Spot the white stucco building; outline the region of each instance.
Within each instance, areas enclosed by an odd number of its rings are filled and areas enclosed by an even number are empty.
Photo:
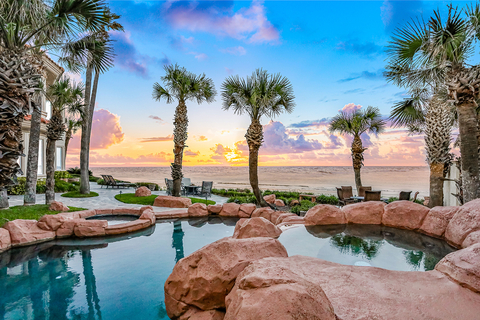
[[[43,96],[41,105],[42,115],[41,128],[40,133],[39,150],[38,173],[38,178],[46,178],[46,146],[47,140],[46,136],[47,124],[51,116],[51,106],[49,101]],[[47,87],[55,82],[63,73],[64,69],[58,65],[46,55],[44,55],[44,64],[45,68],[44,73],[44,80]],[[23,172],[23,176],[25,176],[27,167],[26,164],[28,157],[28,149],[30,132],[31,116],[27,116],[22,124],[22,134],[24,142],[24,152],[26,156],[19,159],[19,163]],[[64,139],[56,141],[55,164],[55,171],[61,171],[65,170]]]

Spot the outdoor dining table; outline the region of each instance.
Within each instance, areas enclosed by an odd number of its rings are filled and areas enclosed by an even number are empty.
[[[364,201],[364,197],[358,196],[354,196],[352,197],[348,198],[354,200],[358,202]],[[386,202],[388,202],[388,198],[381,198],[381,201]]]
[[[184,190],[186,195],[193,195],[198,193],[198,189],[202,187],[196,186],[184,186]]]

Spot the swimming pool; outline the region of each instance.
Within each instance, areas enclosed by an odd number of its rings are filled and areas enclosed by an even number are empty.
[[[237,218],[228,218],[211,217],[203,219],[176,221],[163,221],[137,233],[105,238],[77,239],[58,240],[24,248],[17,248],[0,254],[0,319],[168,319],[163,301],[164,297],[163,286],[177,261],[205,245],[232,234]],[[395,270],[428,270],[437,260],[453,250],[442,241],[408,231],[375,226],[349,226],[310,227],[298,226],[285,231],[279,239],[286,247],[289,255],[300,254],[319,257],[327,260],[348,264],[363,263]]]

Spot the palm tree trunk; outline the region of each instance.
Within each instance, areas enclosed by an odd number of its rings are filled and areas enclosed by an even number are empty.
[[[269,207],[268,203],[264,200],[261,192],[259,188],[258,173],[258,155],[260,147],[263,141],[263,128],[258,119],[253,119],[249,127],[245,136],[249,147],[249,178],[251,187],[256,199],[258,204],[263,207]]]
[[[354,139],[353,140],[351,149],[352,155],[353,167],[355,175],[355,181],[357,192],[357,194],[359,190],[362,186],[360,170],[363,165],[363,153],[366,148],[363,148],[362,142],[360,136],[358,135],[354,135]]]
[[[46,154],[46,183],[45,204],[49,204],[55,201],[55,181],[54,177],[55,169],[55,141],[49,138],[47,139]]]
[[[183,152],[185,147],[185,143],[188,137],[187,132],[188,125],[187,108],[185,102],[179,99],[179,103],[177,107],[175,112],[174,127],[174,161],[171,165],[173,184],[173,188],[172,195],[179,198],[181,191],[181,181],[183,177],[182,169],[183,157]]]
[[[473,104],[467,102],[462,104],[457,104],[457,110],[459,126],[460,143],[462,174],[463,197],[465,203],[475,199],[479,196],[477,194],[479,187],[479,154],[477,118],[476,111]]]
[[[432,208],[436,206],[443,206],[443,199],[444,201],[443,195],[444,173],[444,167],[445,167],[443,163],[430,163],[430,194],[429,207]]]
[[[69,142],[71,140],[72,136],[72,130],[70,127],[66,133],[65,137],[64,152],[64,162],[66,165],[66,160],[68,148]]]
[[[39,142],[40,138],[41,120],[41,113],[40,108],[34,108],[31,119],[31,123],[29,139],[29,147],[26,172],[26,182],[24,198],[24,205],[34,205],[36,202],[36,191],[38,168]]]
[[[85,91],[85,105],[84,116],[86,121],[82,121],[81,147],[80,156],[80,167],[81,171],[80,180],[80,193],[85,194],[90,194],[89,173],[89,155],[90,133],[90,121],[88,121],[90,118],[90,101],[92,80],[93,68],[89,63],[86,74]]]

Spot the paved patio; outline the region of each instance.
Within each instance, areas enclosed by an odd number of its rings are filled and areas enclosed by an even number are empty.
[[[96,183],[90,183],[91,191],[99,193],[99,197],[85,198],[70,198],[62,197],[60,193],[56,193],[55,199],[65,204],[65,205],[90,209],[109,208],[118,208],[122,207],[135,208],[141,206],[134,204],[126,204],[119,201],[114,198],[115,195],[121,193],[135,193],[135,188],[121,189],[114,189],[102,187]],[[18,195],[16,196],[9,196],[9,206],[23,205],[24,195]],[[218,204],[224,204],[228,198],[213,195],[208,199],[214,201]],[[36,198],[36,204],[45,204],[45,194],[39,194]],[[171,208],[158,207],[154,207],[155,212],[171,210]],[[166,191],[152,191],[152,194],[162,195],[166,195]]]

